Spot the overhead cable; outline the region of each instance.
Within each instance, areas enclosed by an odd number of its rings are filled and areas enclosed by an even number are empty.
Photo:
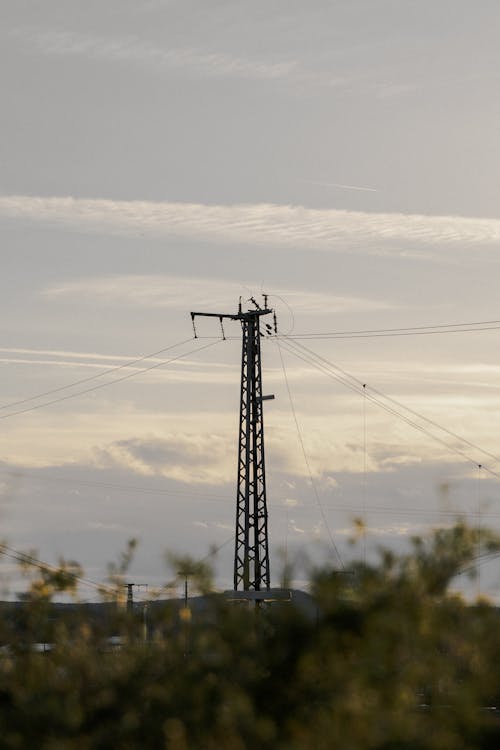
[[[39,569],[43,571],[49,571],[55,573],[61,572],[61,568],[46,563],[31,555],[19,551],[3,543],[0,543],[0,553],[13,559],[19,562]],[[103,584],[99,584],[93,581],[71,571],[65,570],[64,573],[72,579],[87,586],[91,586],[101,591],[116,594],[116,590],[109,586]]]
[[[112,367],[92,376],[86,377],[59,387],[55,388],[18,400],[0,406],[1,411],[35,400],[84,384],[130,367],[143,361],[159,355],[185,344],[192,340],[192,337],[184,341],[177,343],[148,354],[136,358],[117,366]]]
[[[4,468],[0,468],[0,474],[11,474],[16,477],[22,477],[39,481],[62,483],[87,487],[108,489],[138,495],[163,496],[181,496],[183,501],[190,500],[198,502],[202,500],[209,502],[227,504],[235,500],[232,496],[206,492],[198,492],[194,490],[165,489],[123,484],[114,482],[102,482],[95,480],[85,480],[81,478],[57,477],[53,475],[44,475]],[[404,509],[394,506],[374,506],[364,507],[323,504],[324,509],[347,511],[365,511],[371,513],[392,513],[397,510],[404,514],[415,514],[428,513],[432,515],[465,516],[477,516],[477,511],[448,511],[428,509]],[[300,510],[309,506],[299,503],[292,506],[287,502],[285,497],[274,497],[270,504],[271,508],[284,508]],[[500,517],[500,513],[482,511],[483,517]]]
[[[42,408],[98,390],[139,376],[145,373],[179,360],[185,357],[213,346],[221,340],[217,340],[183,353],[164,361],[159,362],[139,370],[116,379],[99,384],[89,388],[54,399],[50,401],[5,414],[0,416],[0,420],[6,419],[10,417],[29,412]]]
[[[281,349],[280,342],[276,341],[279,353],[286,387],[289,399],[291,409],[304,459],[317,504],[319,508],[324,524],[330,539],[331,544],[337,556],[342,568],[345,569],[344,564],[337,545],[335,541],[332,533],[322,504],[313,477],[308,457],[306,452],[301,430],[296,413],[291,392]]]
[[[154,495],[158,496],[171,495],[191,496],[216,499],[221,500],[221,493],[201,493],[193,490],[189,491],[174,489],[165,489],[132,485],[104,481],[84,479],[77,477],[56,476],[45,472],[43,474],[30,472],[7,467],[0,467],[0,474],[5,474],[9,475],[13,478],[20,478],[32,479],[36,481],[61,483],[108,489],[137,494]],[[233,499],[226,496],[227,500]]]
[[[303,344],[298,341],[295,345],[326,364],[328,366],[341,372],[344,376],[348,378],[364,391],[368,389],[371,392],[411,414],[419,419],[449,435],[460,442],[490,458],[496,462],[500,462],[500,458],[464,437],[405,405],[370,385],[365,383],[349,373],[338,365],[333,363],[324,357],[314,352]]]
[[[362,338],[396,336],[429,335],[451,333],[464,333],[478,331],[496,330],[500,329],[500,320],[489,320],[464,323],[429,325],[398,328],[352,330],[321,332],[305,332],[301,333],[287,334],[287,338],[300,339],[316,339],[355,338]]]
[[[431,438],[442,445],[448,450],[456,454],[476,467],[478,463],[473,457],[444,440],[413,420],[374,396],[370,393],[366,393],[366,398],[387,412],[403,421],[410,426]],[[362,386],[357,385],[361,382],[351,376],[344,377],[333,370],[334,365],[328,366],[317,361],[305,352],[300,351],[295,343],[287,340],[285,348],[291,353],[300,359],[322,371],[328,376],[334,379],[359,395],[363,394]],[[500,479],[500,474],[496,472],[492,469],[482,464],[483,469],[493,476]]]

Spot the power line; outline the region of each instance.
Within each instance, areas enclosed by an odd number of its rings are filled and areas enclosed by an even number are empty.
[[[12,412],[4,415],[0,415],[0,420],[6,419],[21,414],[33,411],[42,408],[95,391],[108,386],[113,385],[138,376],[144,373],[172,363],[192,354],[203,350],[213,346],[221,340],[219,339],[176,356],[169,359],[141,369],[137,372],[130,373],[114,380],[102,383],[75,393],[66,395],[41,404]]]
[[[0,543],[0,553],[23,564],[27,564],[32,567],[35,567],[43,571],[48,571],[56,573],[60,572],[61,568],[46,563],[31,555],[19,551],[3,543]],[[99,584],[91,580],[70,571],[64,571],[66,575],[76,581],[85,585],[90,586],[102,591],[115,594],[117,592],[113,588],[103,584]]]
[[[500,462],[500,458],[469,440],[468,439],[441,425],[435,421],[404,405],[395,399],[384,394],[379,391],[372,386],[368,386],[371,391],[400,407],[405,409],[408,412],[421,419],[425,422],[441,430],[445,433],[471,448],[478,451],[484,455],[492,459],[496,462]]]
[[[347,340],[373,338],[410,336],[419,336],[441,334],[449,334],[493,331],[500,330],[500,325],[485,325],[483,326],[458,328],[443,326],[441,331],[439,328],[427,330],[426,327],[421,328],[403,329],[379,329],[372,331],[364,331],[362,330],[356,331],[308,332],[287,334],[278,334],[278,337],[286,338],[296,340]],[[198,335],[197,338],[202,339],[213,339],[218,337],[212,336]],[[226,336],[226,340],[234,340],[238,338],[233,336]]]
[[[457,434],[404,405],[374,388],[363,383],[339,366],[333,363],[309,349],[302,344],[290,342],[291,347],[300,347],[304,352],[309,363],[320,368],[332,377],[361,395],[368,388],[382,398],[404,409],[409,413],[439,429],[465,444],[492,458],[496,461],[500,461],[497,457]],[[396,410],[388,406],[368,392],[367,397],[382,408],[392,414],[397,416],[407,423],[415,427],[468,460],[476,466],[477,462],[473,459],[444,441]],[[339,371],[342,375],[335,374],[335,370]],[[316,363],[313,358],[321,361]]]
[[[496,462],[500,462],[500,458],[469,440],[429,418],[414,410],[370,385],[363,383],[357,378],[346,371],[338,365],[331,362],[324,357],[317,354],[301,343],[297,343],[296,346],[307,352],[330,367],[339,371],[346,377],[355,383],[363,390],[369,389],[373,393],[425,422],[430,425],[442,431],[467,446],[487,456]]]
[[[114,482],[102,482],[77,478],[46,476],[32,473],[0,468],[0,473],[11,474],[16,477],[22,477],[39,481],[52,482],[108,489],[137,494],[156,496],[178,496],[195,501],[202,499],[209,502],[221,503],[225,505],[234,501],[232,496],[223,496],[219,493],[198,492],[194,490],[189,491],[177,489],[156,489],[133,485],[127,485]],[[355,511],[371,513],[392,513],[396,511],[406,514],[423,514],[455,516],[476,516],[477,512],[472,512],[459,510],[455,511],[445,511],[429,509],[406,509],[395,506],[362,506],[364,507],[323,504],[324,509],[347,511]],[[283,497],[270,501],[270,508],[287,508],[291,510],[298,510],[310,508],[306,503],[297,503],[292,505]],[[500,517],[500,513],[485,512],[481,513],[485,517]]]
[[[0,406],[1,411],[26,403],[33,400],[37,400],[46,396],[92,381],[121,370],[132,366],[138,363],[151,358],[188,343],[192,338],[183,341],[161,349],[155,352],[144,355],[131,360],[120,365],[109,368],[97,374],[77,380],[66,385],[55,388],[15,401]]]
[[[230,543],[232,543],[235,539],[235,533],[220,544],[213,547],[210,551],[205,557],[200,560],[201,564],[212,558],[216,556],[218,552]]]
[[[417,423],[394,408],[389,406],[379,399],[367,392],[366,397],[371,401],[387,412],[397,417],[413,428],[421,432],[442,445],[448,450],[458,455],[475,466],[479,465],[472,457],[444,440]],[[305,346],[306,352],[302,352],[296,349],[298,345],[293,342],[287,342],[289,352],[323,372],[359,395],[362,395],[363,391],[358,385],[360,381],[346,373],[347,377],[340,376],[333,370],[336,366],[329,363],[329,367],[316,361],[306,353],[310,351]],[[482,464],[483,468],[492,475],[500,479],[500,474]],[[313,352],[310,353],[316,357],[321,358]]]
[[[343,569],[345,568],[344,564],[328,523],[313,477],[305,447],[301,431],[293,401],[285,366],[279,341],[277,341],[278,348],[286,387],[288,394],[292,413],[305,462],[317,504],[320,510],[321,515],[333,548]]]
[[[442,324],[418,326],[399,328],[366,329],[323,332],[312,332],[296,333],[292,335],[287,333],[286,338],[304,339],[359,338],[391,336],[428,335],[443,333],[464,333],[477,331],[496,330],[500,329],[500,320],[489,320],[466,323]]]
[[[79,485],[113,490],[114,489],[121,491],[161,496],[166,495],[172,495],[191,496],[207,498],[221,499],[220,493],[204,493],[174,489],[171,490],[150,488],[111,482],[66,477],[57,477],[53,475],[42,475],[10,468],[0,468],[0,473],[10,475],[14,478],[20,477],[45,482],[50,482]],[[227,496],[227,500],[233,499]]]
[[[473,564],[459,570],[457,575],[460,575],[474,571],[482,564],[486,562],[489,562],[499,557],[500,557],[500,551],[494,550],[480,553],[472,558]]]
[[[423,508],[402,508],[395,506],[370,506],[366,508],[366,514],[392,514],[397,513],[403,515],[425,515],[442,516],[455,518],[464,516],[465,517],[477,518],[477,512],[473,511],[456,510],[445,511],[443,510]],[[351,505],[347,506],[327,504],[323,506],[327,509],[339,510],[348,512],[365,510],[365,508],[361,508]],[[500,513],[481,512],[483,517],[500,518]],[[306,506],[295,506],[299,508]]]

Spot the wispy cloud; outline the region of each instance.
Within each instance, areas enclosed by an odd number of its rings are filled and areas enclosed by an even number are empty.
[[[57,364],[61,362],[71,365],[72,359],[75,366],[99,366],[107,369],[115,365],[123,365],[142,356],[141,354],[107,354],[92,352],[79,352],[71,350],[59,350],[32,348],[0,347],[0,357],[4,354],[15,354],[26,355],[26,357],[20,357],[19,361],[24,362],[37,361],[29,358],[35,355],[43,355],[54,359],[44,359],[43,362]],[[229,366],[225,363],[209,362],[200,362],[193,359],[183,357],[181,361],[169,361],[169,366],[174,368],[215,369],[227,370]],[[144,356],[148,363],[163,362],[168,358],[168,354],[162,356]]]
[[[137,358],[132,356],[112,355],[79,352],[32,349],[25,348],[21,349],[2,347],[0,351],[0,364],[19,365],[31,368],[45,367],[49,369],[88,369],[99,371],[86,379],[67,384],[68,394],[76,388],[76,394],[80,387],[85,392],[84,383],[105,376],[105,379],[99,381],[99,388],[103,384],[113,385],[116,377],[120,378],[125,373],[143,373],[149,384],[179,383],[183,384],[196,383],[228,384],[236,381],[239,371],[237,365],[232,366],[225,363],[215,362],[197,361],[191,358],[184,358],[178,361],[168,361],[168,355],[147,357],[141,364],[137,364]],[[151,364],[168,364],[168,367],[149,370]],[[11,353],[21,352],[26,356],[7,356]],[[28,402],[41,399],[27,397]],[[64,390],[65,386],[61,384],[56,390]],[[0,411],[9,407],[0,404]],[[41,354],[48,355],[44,358],[35,355]],[[15,401],[16,397],[10,396]]]
[[[10,357],[0,356],[0,363],[5,364],[20,364],[44,366],[53,366],[69,368],[82,367],[93,369],[107,369],[108,366],[101,364],[87,362],[67,361],[62,360],[40,359],[16,357]],[[132,368],[137,370],[138,368]]]
[[[73,359],[83,359],[87,360],[90,358],[96,360],[103,360],[107,362],[115,362],[118,360],[128,361],[134,357],[131,356],[104,354],[92,352],[78,352],[71,350],[40,349],[36,348],[0,347],[0,353],[14,354],[37,355],[72,358]]]
[[[380,537],[406,537],[427,532],[431,527],[431,523],[419,523],[402,522],[398,523],[391,523],[383,526],[381,525],[375,526],[367,525],[366,530],[367,534]],[[336,530],[335,534],[339,536],[352,537],[354,529],[347,527]]]
[[[160,47],[148,41],[132,35],[117,37],[90,35],[68,30],[48,30],[24,27],[11,30],[10,35],[20,41],[29,49],[48,55],[64,57],[70,56],[114,63],[131,63],[162,70],[182,71],[206,78],[240,78],[264,80],[274,80],[289,76],[296,67],[296,61],[264,61],[247,59],[216,51],[210,51],[189,47]]]
[[[161,238],[166,236],[221,243],[247,243],[261,246],[320,250],[331,252],[354,252],[423,257],[429,258],[441,248],[450,250],[497,246],[500,241],[500,220],[457,216],[436,216],[395,213],[377,213],[268,204],[212,205],[174,202],[118,201],[99,199],[77,199],[69,197],[40,197],[11,195],[0,197],[0,216],[44,222],[77,230],[124,235],[142,234]],[[454,252],[448,254],[450,259],[456,257]]]
[[[143,36],[129,34],[118,36],[85,33],[68,29],[56,29],[22,26],[10,30],[9,35],[28,52],[51,56],[80,58],[85,60],[118,65],[126,64],[157,72],[179,74],[203,79],[233,79],[291,83],[296,90],[310,91],[311,87],[348,90],[361,84],[369,94],[373,89],[378,96],[378,88],[370,81],[371,75],[333,70],[331,60],[326,66],[323,58],[314,60],[314,54],[308,67],[302,50],[293,49],[293,57],[278,58],[269,54],[265,57],[247,57],[228,51],[205,46],[188,46],[170,45],[168,39],[160,45]]]
[[[232,309],[239,296],[245,299],[260,293],[260,282],[253,287],[233,281],[207,278],[198,278],[164,275],[145,275],[129,274],[84,279],[51,286],[42,292],[46,298],[56,301],[70,298],[74,304],[78,300],[107,305],[178,309],[184,311],[186,306],[186,299],[189,298],[192,309]],[[351,312],[388,309],[394,308],[389,302],[382,300],[334,295],[286,288],[264,289],[270,293],[272,305],[279,306],[283,298],[295,313],[305,314]]]
[[[79,30],[36,26],[19,26],[5,32],[27,52],[56,57],[70,57],[116,65],[126,64],[157,72],[170,72],[207,79],[235,78],[248,80],[290,82],[295,89],[310,92],[311,87],[332,88],[349,91],[362,89],[365,95],[385,99],[408,96],[423,88],[420,72],[404,68],[398,71],[399,79],[394,80],[394,65],[381,64],[371,42],[362,52],[362,56],[370,53],[371,64],[369,68],[359,64],[359,57],[352,58],[353,50],[352,44],[347,47],[348,58],[321,45],[316,49],[311,47],[305,55],[303,49],[291,44],[292,55],[279,58],[268,54],[266,59],[241,56],[230,51],[205,46],[205,40],[199,45],[188,46],[170,45],[167,38],[159,43],[138,34],[108,34],[86,33]],[[474,79],[469,72],[458,79],[456,69],[452,75],[441,75],[432,82],[425,81],[425,87],[447,86]],[[148,10],[147,0],[141,0],[140,6],[133,11],[142,13]],[[227,28],[226,33],[230,35],[229,47],[234,48],[235,30]],[[254,29],[254,35],[262,33],[260,27]],[[298,32],[303,37],[303,27]]]
[[[228,367],[223,370],[214,366],[213,363],[205,363],[203,372],[199,366],[194,369],[182,366],[171,369],[156,369],[149,372],[146,367],[134,366],[128,366],[124,369],[126,373],[139,373],[144,372],[144,376],[149,384],[154,383],[164,384],[166,382],[184,384],[192,383],[231,384],[237,381],[238,372],[236,367]],[[0,357],[0,364],[19,365],[30,367],[34,366],[52,368],[75,369],[85,369],[107,371],[109,366],[89,362],[42,359]],[[156,358],[146,360],[150,363],[166,361]],[[109,377],[108,384],[113,384],[113,377]],[[68,385],[67,389],[74,389],[73,385]],[[0,410],[6,408],[0,404]],[[85,390],[83,384],[81,388]]]
[[[367,526],[367,533],[380,536],[411,536],[428,533],[431,528],[435,527],[435,523],[430,522],[414,523],[389,524],[388,526]],[[453,524],[440,522],[439,525],[440,528],[449,528]]]

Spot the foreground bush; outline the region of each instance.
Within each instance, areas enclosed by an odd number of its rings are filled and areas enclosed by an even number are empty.
[[[62,573],[56,581],[48,572],[33,584],[30,602],[4,616],[0,633],[4,646],[0,660],[0,747],[49,749],[150,748],[228,750],[249,748],[391,750],[499,748],[500,725],[493,707],[500,698],[498,616],[496,608],[483,601],[470,606],[447,589],[457,573],[470,566],[477,551],[477,532],[460,524],[414,542],[412,553],[399,558],[384,552],[377,566],[355,565],[345,575],[329,569],[318,570],[311,580],[312,604],[310,613],[290,602],[256,609],[207,595],[205,610],[190,619],[170,605],[155,610],[148,642],[143,641],[140,617],[110,607],[103,621],[75,609],[78,616],[54,618],[50,603],[53,590],[71,585],[71,576]],[[51,638],[52,650],[41,655],[32,649],[42,630]],[[497,549],[497,539],[481,531],[482,548]],[[107,637],[111,631],[121,636],[121,649],[113,649]]]

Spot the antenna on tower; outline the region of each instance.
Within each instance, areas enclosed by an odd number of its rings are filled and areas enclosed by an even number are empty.
[[[276,316],[267,304],[268,296],[264,295],[264,308],[252,296],[249,301],[255,308],[243,311],[240,297],[237,314],[190,312],[195,332],[195,317],[200,316],[218,318],[222,327],[223,319],[242,322],[242,338],[239,435],[236,505],[236,525],[234,567],[234,589],[242,591],[270,591],[270,574],[268,532],[268,516],[266,490],[263,412],[263,401],[274,399],[274,395],[262,396],[261,336],[260,321],[262,316],[274,315],[274,333],[276,329]],[[266,332],[271,336],[273,328],[266,323]]]

